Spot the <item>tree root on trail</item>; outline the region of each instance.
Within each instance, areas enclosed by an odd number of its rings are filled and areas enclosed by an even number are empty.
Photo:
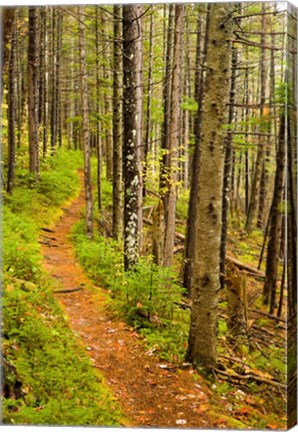
[[[58,293],[70,293],[80,291],[84,289],[80,287],[77,288],[71,289],[56,290],[52,291],[57,294]]]

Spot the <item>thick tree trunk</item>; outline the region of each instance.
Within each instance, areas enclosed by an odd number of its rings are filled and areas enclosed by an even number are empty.
[[[29,171],[35,174],[36,180],[38,182],[39,174],[39,159],[38,136],[38,90],[37,67],[37,58],[38,36],[38,24],[37,7],[29,7],[29,23],[28,21],[29,29],[28,54],[28,128],[29,150]]]
[[[207,69],[205,88],[204,116],[201,128],[202,132],[199,179],[199,190],[197,201],[196,246],[193,269],[192,304],[188,351],[187,356],[190,361],[209,368],[215,365],[216,359],[216,331],[218,292],[220,285],[220,252],[222,221],[222,201],[224,162],[225,155],[224,148],[225,133],[223,125],[227,123],[227,110],[229,94],[229,83],[231,64],[231,47],[229,41],[232,35],[233,25],[232,16],[233,4],[211,4],[210,11],[210,26],[206,65]]]
[[[140,75],[140,50],[141,34],[140,30],[141,26],[139,17],[141,14],[139,5],[123,5],[123,85],[124,89],[123,100],[123,122],[124,126],[123,157],[124,199],[124,260],[125,270],[132,270],[138,262],[139,254],[139,229],[140,207],[139,196],[142,195],[142,182],[140,176],[139,163],[141,140],[142,118],[141,114],[142,96],[140,85],[141,78]]]
[[[113,88],[113,236],[116,240],[121,237],[122,229],[122,136],[121,138],[122,130],[122,94],[121,90],[122,82],[121,78],[122,68],[122,62],[121,39],[122,35],[121,26],[121,7],[115,4],[114,9],[114,69],[113,73],[114,77]]]
[[[180,121],[180,102],[181,70],[182,44],[183,21],[184,15],[184,9],[183,5],[175,5],[174,47],[171,85],[171,104],[169,128],[168,157],[166,184],[166,190],[164,202],[165,226],[164,253],[164,260],[163,264],[166,266],[171,266],[173,257],[175,234],[176,193],[177,183],[178,154]]]
[[[93,234],[93,211],[92,192],[91,173],[90,152],[89,120],[88,97],[87,70],[86,65],[85,42],[84,13],[84,9],[81,5],[78,9],[79,25],[79,51],[80,73],[81,106],[83,122],[82,126],[83,130],[82,129],[84,152],[84,181],[85,191],[86,213],[86,229],[88,238],[92,238]]]

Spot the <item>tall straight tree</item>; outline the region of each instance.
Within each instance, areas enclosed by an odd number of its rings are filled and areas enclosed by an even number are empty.
[[[141,9],[140,5],[123,5],[123,87],[124,91],[123,98],[123,122],[124,126],[123,141],[123,168],[124,190],[124,260],[125,270],[130,270],[134,268],[137,263],[139,256],[139,233],[141,210],[139,197],[142,196],[142,184],[141,173],[139,169],[140,163],[141,134],[142,126],[142,109],[141,70],[140,66],[141,56],[140,48],[141,38],[141,25],[140,21]]]
[[[257,215],[262,171],[264,160],[266,140],[267,123],[265,119],[266,84],[266,65],[265,58],[266,50],[264,47],[266,43],[266,4],[262,3],[262,28],[261,43],[262,47],[260,55],[260,115],[261,119],[260,128],[260,134],[256,160],[253,180],[252,182],[250,200],[246,224],[246,232],[251,232],[254,226]]]
[[[16,139],[15,128],[16,114],[15,116],[16,108],[16,24],[15,9],[13,9],[12,20],[12,25],[11,44],[9,64],[8,73],[8,91],[9,89],[8,98],[8,164],[7,187],[7,192],[10,193],[12,192],[13,186],[15,166],[15,155]]]
[[[282,214],[281,205],[283,196],[284,186],[285,163],[286,147],[285,122],[285,113],[281,115],[279,138],[279,144],[277,156],[277,165],[276,169],[274,190],[271,213],[268,249],[266,267],[266,275],[263,292],[264,298],[264,303],[266,304],[270,303],[270,313],[274,313],[276,294],[277,276],[280,252],[280,243],[282,224]]]
[[[225,156],[224,147],[225,131],[223,126],[227,123],[227,109],[229,98],[229,84],[231,65],[231,50],[230,41],[233,29],[233,5],[227,4],[212,4],[210,8],[210,25],[206,64],[207,71],[205,89],[204,117],[202,121],[202,129],[200,154],[199,191],[197,201],[196,245],[193,267],[192,304],[188,351],[187,356],[190,361],[200,364],[208,368],[213,366],[216,361],[216,330],[218,293],[220,286],[220,252],[222,221],[222,201],[224,162]]]
[[[37,7],[29,6],[29,19],[28,23],[29,29],[28,52],[28,127],[29,149],[29,171],[35,174],[36,180],[39,178],[39,160],[38,137],[38,88],[37,65],[38,35],[38,24]]]
[[[121,129],[122,125],[121,122],[122,118],[121,111],[122,113],[121,87],[122,83],[121,76],[122,57],[121,44],[122,29],[121,28],[121,14],[122,10],[119,5],[114,5],[114,48],[113,89],[113,235],[114,239],[118,239],[121,235],[122,223],[122,144]]]
[[[166,191],[164,195],[164,209],[165,227],[164,250],[164,256],[163,265],[168,266],[172,265],[175,235],[176,194],[177,182],[178,156],[180,121],[181,68],[182,48],[183,16],[184,14],[184,6],[178,3],[175,7],[174,36],[173,61],[172,70],[170,106],[169,127],[168,131],[169,137],[167,144],[168,162],[166,167],[167,171],[166,180]]]
[[[92,194],[91,171],[91,163],[90,159],[91,155],[90,143],[89,126],[88,92],[87,73],[86,61],[85,44],[84,10],[82,6],[78,7],[79,29],[79,53],[80,75],[81,104],[82,116],[82,125],[83,129],[82,133],[83,137],[84,163],[84,184],[85,190],[86,212],[86,229],[88,238],[92,238],[93,234],[93,209]]]
[[[195,253],[196,226],[197,216],[196,218],[198,189],[199,185],[199,173],[201,126],[203,116],[204,98],[204,76],[203,69],[201,66],[201,60],[205,68],[208,45],[210,14],[210,4],[207,4],[207,9],[204,44],[203,50],[202,54],[200,49],[201,42],[200,38],[201,34],[201,30],[200,15],[198,18],[197,37],[195,81],[195,87],[194,92],[195,98],[198,104],[198,109],[196,114],[194,123],[195,145],[192,166],[192,173],[190,189],[187,223],[185,247],[184,257],[183,280],[183,284],[187,291],[189,296],[191,296],[192,278],[192,270],[194,251]]]

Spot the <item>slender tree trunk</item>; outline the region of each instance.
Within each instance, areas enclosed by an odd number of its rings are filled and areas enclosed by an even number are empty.
[[[98,117],[96,120],[96,138],[97,160],[97,192],[98,210],[100,211],[102,207],[102,193],[101,182],[102,160],[102,151],[101,144],[100,127],[100,123]],[[95,19],[96,29],[96,84],[96,113],[99,117],[100,109],[99,103],[100,99],[100,87],[99,64],[100,57],[99,42],[99,18],[98,7],[96,7],[96,15]]]
[[[220,286],[220,250],[222,226],[222,200],[224,165],[224,143],[225,133],[223,125],[227,123],[227,111],[229,95],[229,83],[231,64],[231,48],[228,40],[232,37],[233,23],[231,16],[234,6],[230,4],[213,3],[210,8],[210,28],[206,62],[207,70],[205,90],[204,117],[202,121],[202,131],[199,180],[199,191],[197,199],[196,245],[193,268],[192,307],[187,358],[192,362],[210,368],[216,363],[216,330],[218,293]]]
[[[103,36],[105,38],[103,44],[105,51],[104,59],[102,68],[103,70],[103,78],[105,89],[103,97],[104,101],[104,112],[106,116],[112,113],[112,105],[108,89],[109,85],[110,76],[109,67],[106,60],[110,58],[110,44],[106,40],[108,37],[108,22],[105,16],[105,12],[102,11],[101,19]],[[110,120],[106,118],[105,133],[105,143],[106,165],[106,176],[107,180],[112,182],[113,178],[113,144],[112,139],[113,135],[111,129],[111,124]]]
[[[16,142],[15,129],[16,115],[15,117],[16,109],[16,23],[15,10],[13,8],[12,23],[11,46],[8,73],[8,163],[7,186],[7,192],[11,193],[13,188],[15,167],[15,152]]]
[[[121,26],[121,7],[117,5],[114,5],[114,64],[113,73],[114,77],[113,88],[113,236],[116,240],[121,237],[122,229],[122,139],[121,135],[122,131],[122,118],[121,111],[122,113],[121,88],[122,84],[121,80],[122,66],[122,62],[121,39],[122,35]]]
[[[57,56],[56,43],[57,21],[57,7],[52,6],[51,11],[51,62],[50,71],[51,69],[51,154],[54,155],[55,151],[57,139],[57,89],[56,91],[57,83],[56,81],[57,77]]]
[[[255,166],[255,170],[251,189],[251,193],[246,225],[246,230],[249,234],[254,227],[255,221],[257,215],[258,207],[261,178],[265,152],[266,136],[260,135]],[[265,116],[266,86],[266,67],[265,56],[266,52],[265,48],[261,48],[260,65],[260,72],[261,76],[260,89],[260,114],[262,122],[260,128],[260,132],[267,132],[267,121],[265,120]],[[266,42],[265,31],[266,33],[266,6],[263,2],[262,7],[262,26],[261,45],[264,46]]]
[[[86,229],[88,238],[92,238],[93,234],[93,211],[92,192],[91,173],[90,152],[89,120],[88,97],[87,70],[86,64],[85,43],[84,11],[84,7],[78,7],[79,27],[79,53],[80,75],[81,104],[83,123],[83,135],[84,157],[84,180],[85,190],[86,212]]]
[[[28,55],[28,122],[29,154],[29,171],[35,174],[36,180],[37,182],[39,178],[39,159],[38,136],[38,92],[37,69],[37,58],[38,36],[38,23],[37,8],[29,6],[29,23],[28,21],[29,28]]]
[[[280,122],[279,143],[279,147],[277,157],[277,161],[272,209],[271,222],[270,227],[266,268],[266,277],[263,292],[263,299],[265,304],[270,303],[270,313],[274,313],[276,294],[277,277],[279,257],[282,220],[282,212],[280,207],[282,200],[284,183],[285,161],[286,144],[285,133],[285,115],[283,114]]]
[[[222,213],[222,231],[221,238],[220,261],[220,272],[221,288],[224,289],[225,279],[225,264],[226,246],[227,236],[228,220],[229,200],[229,196],[231,185],[232,154],[233,154],[232,144],[232,140],[233,136],[230,129],[226,135],[225,144],[225,160],[224,167],[223,190]],[[237,49],[233,45],[232,50],[232,60],[231,83],[229,101],[228,124],[231,125],[234,119],[235,113],[235,108],[234,108],[236,93],[236,78],[237,56]]]
[[[56,72],[55,70],[56,78],[56,102],[57,106],[56,111],[56,123],[57,133],[58,145],[60,149],[62,145],[62,105],[61,90],[60,75],[62,56],[62,36],[63,38],[62,28],[63,16],[61,10],[58,5],[57,14],[57,30],[56,53],[57,51],[56,59],[57,57],[56,66]]]
[[[164,197],[165,187],[166,183],[167,169],[169,157],[168,150],[169,130],[170,102],[172,72],[173,41],[174,32],[173,34],[174,19],[174,5],[170,3],[169,7],[168,26],[167,38],[166,61],[164,80],[163,87],[163,114],[162,137],[161,143],[162,155],[162,159],[160,169],[160,192],[162,197]]]
[[[169,136],[168,149],[169,155],[167,167],[168,172],[166,179],[166,190],[164,202],[165,222],[164,257],[164,266],[172,266],[175,235],[176,192],[177,184],[177,171],[178,165],[177,163],[178,155],[180,120],[180,96],[181,74],[182,40],[184,9],[183,5],[175,5],[174,47],[173,56],[173,69],[171,83],[171,104],[169,128]]]
[[[152,81],[153,75],[152,71],[153,63],[153,37],[154,29],[153,12],[150,16],[149,43],[149,54],[148,77],[147,94],[146,117],[145,136],[144,153],[144,157],[143,180],[143,196],[146,197],[146,183],[148,168],[148,161],[147,161],[150,144],[151,117],[151,111],[152,89]]]
[[[197,201],[199,186],[200,153],[201,133],[201,123],[203,119],[204,95],[204,74],[202,69],[200,72],[196,71],[196,79],[201,80],[195,84],[195,90],[196,100],[198,103],[198,109],[194,124],[195,130],[195,145],[192,166],[192,174],[190,192],[187,223],[184,259],[183,285],[187,290],[189,296],[191,296],[192,284],[192,275],[193,257],[195,252],[197,209]],[[204,46],[202,56],[202,61],[205,69],[207,56],[210,18],[210,12],[211,4],[207,4],[207,11],[205,35]],[[198,69],[200,65],[198,57],[195,65]],[[200,52],[197,46],[197,56]],[[197,44],[201,42],[197,39]]]
[[[123,85],[124,89],[123,100],[123,122],[124,126],[123,157],[124,199],[124,262],[125,270],[132,270],[138,262],[139,254],[139,220],[140,215],[139,200],[140,192],[142,195],[142,185],[139,168],[139,151],[141,144],[141,137],[140,132],[142,128],[142,119],[140,109],[142,101],[142,96],[140,86],[140,58],[139,43],[141,39],[141,25],[139,17],[141,14],[139,5],[123,5]]]

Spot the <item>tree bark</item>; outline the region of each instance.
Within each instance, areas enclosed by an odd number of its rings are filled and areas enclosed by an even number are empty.
[[[200,80],[195,83],[195,97],[198,104],[198,110],[196,114],[194,125],[195,131],[195,145],[192,163],[192,172],[189,201],[187,222],[184,258],[183,281],[183,285],[187,290],[189,296],[191,296],[192,284],[192,268],[193,262],[192,258],[195,252],[196,228],[196,224],[197,218],[196,214],[197,208],[197,201],[199,185],[200,150],[201,134],[201,123],[203,118],[204,96],[204,72],[200,66],[201,52],[197,46],[197,52],[196,67],[196,80]],[[210,10],[211,4],[207,4],[207,11],[204,46],[202,56],[202,62],[205,69],[208,46],[209,29],[210,19]],[[201,44],[199,38],[197,40],[197,44]]]
[[[251,190],[251,194],[245,230],[250,233],[254,227],[258,209],[259,198],[261,179],[262,171],[264,160],[266,140],[266,136],[260,135],[255,166],[255,170]],[[260,132],[267,132],[267,121],[265,117],[266,88],[266,61],[265,56],[266,52],[265,48],[262,48],[260,58],[260,73],[261,77],[260,84],[260,115],[261,119]],[[262,25],[261,46],[265,46],[266,19],[265,10],[266,6],[263,2],[262,7]]]
[[[121,26],[121,7],[117,5],[114,5],[114,45],[113,92],[113,238],[117,240],[121,237],[122,229],[122,140],[121,136],[122,132],[122,96],[121,88],[122,84],[121,80],[122,66],[121,37],[122,37]]]
[[[38,23],[37,8],[29,6],[29,19],[28,23],[29,29],[28,52],[28,127],[29,149],[29,171],[35,174],[36,182],[39,178],[39,159],[38,136],[38,92],[37,69],[37,58],[38,36]]]
[[[192,362],[210,368],[216,364],[216,331],[218,292],[220,285],[220,252],[222,221],[222,199],[224,164],[224,143],[225,133],[223,125],[227,123],[227,110],[229,94],[229,85],[231,62],[231,49],[229,41],[232,35],[233,25],[232,17],[233,5],[219,3],[210,5],[210,26],[206,65],[207,70],[205,90],[204,117],[202,121],[202,130],[199,178],[199,190],[197,203],[196,245],[193,268],[192,307],[187,358]]]
[[[86,213],[86,231],[89,238],[93,238],[93,211],[92,192],[91,173],[90,152],[89,120],[88,97],[87,70],[86,64],[85,43],[84,12],[84,7],[78,7],[79,27],[79,52],[80,74],[81,105],[83,122],[82,129],[84,152],[84,181],[85,191]]]
[[[169,129],[168,154],[168,158],[166,182],[166,192],[164,198],[165,227],[164,250],[164,260],[163,264],[171,267],[173,256],[175,233],[176,194],[177,182],[178,155],[180,120],[180,97],[181,75],[182,39],[184,12],[184,5],[175,5],[174,47],[173,56],[173,61],[171,85],[171,103]]]
[[[141,78],[139,45],[141,40],[141,25],[139,17],[141,14],[139,5],[123,5],[123,85],[124,89],[123,100],[123,122],[124,126],[123,157],[124,199],[124,262],[125,270],[131,270],[136,266],[139,256],[139,229],[140,207],[139,196],[142,195],[142,183],[139,168],[139,163],[141,140],[142,118],[141,114],[142,96],[140,85]]]
[[[265,304],[270,303],[270,314],[274,313],[276,297],[276,290],[278,266],[279,260],[280,244],[282,221],[282,213],[281,206],[283,194],[284,181],[285,165],[286,142],[285,131],[285,114],[283,113],[280,123],[279,142],[275,180],[274,191],[271,214],[271,220],[268,245],[268,249],[266,267],[266,277],[263,292],[263,299]]]
[[[11,193],[13,189],[15,166],[15,156],[16,138],[15,134],[16,110],[16,24],[15,9],[13,9],[13,13],[11,18],[12,22],[11,45],[9,62],[8,75],[8,163],[7,186],[7,192]]]

